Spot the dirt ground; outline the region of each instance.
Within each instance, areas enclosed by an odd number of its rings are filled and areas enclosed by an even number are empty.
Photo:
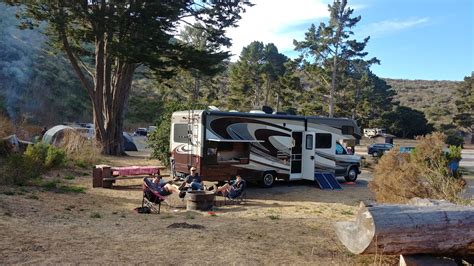
[[[366,186],[371,179],[371,172],[364,171],[355,184],[342,184],[343,190],[323,191],[310,182],[278,182],[271,190],[250,186],[247,191],[247,200],[244,204],[217,207],[211,212],[186,211],[182,200],[174,196],[162,208],[161,214],[138,214],[133,210],[141,204],[142,195],[141,180],[123,180],[116,183],[113,189],[92,188],[91,171],[86,169],[54,173],[52,178],[59,178],[63,184],[85,187],[85,193],[57,193],[34,187],[12,187],[0,186],[0,264],[40,264],[71,263],[98,264],[132,263],[155,264],[211,264],[252,265],[256,264],[339,265],[397,263],[393,257],[369,256],[356,256],[347,251],[337,239],[333,227],[334,222],[354,219],[359,201],[370,201],[374,198]],[[111,160],[110,165],[153,165],[159,162],[136,156]],[[178,228],[183,222],[197,228]]]

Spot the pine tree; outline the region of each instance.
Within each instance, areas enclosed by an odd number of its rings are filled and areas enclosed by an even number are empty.
[[[336,99],[336,90],[338,87],[337,80],[340,74],[351,62],[351,60],[364,58],[367,54],[364,50],[368,42],[370,37],[367,37],[361,42],[349,38],[353,35],[352,28],[361,20],[361,16],[352,17],[353,9],[347,7],[347,0],[335,0],[332,5],[328,6],[330,14],[330,19],[328,24],[321,22],[317,28],[313,23],[305,35],[304,41],[298,41],[294,40],[295,50],[301,52],[301,56],[306,59],[305,64],[307,67],[312,66],[311,70],[312,74],[318,77],[318,78],[325,87],[329,87],[329,116],[332,117],[335,112],[334,107]],[[369,64],[378,63],[376,57],[366,61]]]

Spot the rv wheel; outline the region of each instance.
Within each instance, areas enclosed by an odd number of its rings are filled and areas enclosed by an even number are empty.
[[[351,168],[350,168],[346,176],[345,175],[345,180],[348,182],[352,182],[356,181],[358,175],[358,171],[357,167],[353,167]]]
[[[275,174],[272,172],[265,172],[262,178],[262,186],[266,188],[272,187],[275,181]]]

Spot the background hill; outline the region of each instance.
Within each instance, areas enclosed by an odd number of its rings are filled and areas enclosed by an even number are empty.
[[[452,118],[456,111],[455,101],[457,100],[456,89],[461,82],[457,81],[418,80],[393,79],[385,78],[384,79],[396,92],[396,96],[394,96],[394,101],[398,101],[401,106],[406,106],[416,110],[422,111],[425,115],[429,122],[434,124],[436,128],[443,124],[448,124],[452,123]]]

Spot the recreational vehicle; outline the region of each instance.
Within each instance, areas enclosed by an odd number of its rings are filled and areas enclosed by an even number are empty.
[[[258,181],[265,187],[271,187],[276,179],[297,180],[314,180],[315,172],[332,173],[336,176],[343,176],[348,181],[355,181],[360,171],[360,157],[349,153],[341,144],[345,140],[349,140],[355,143],[360,137],[360,130],[355,121],[343,118],[332,118],[276,114],[211,111],[206,110],[187,110],[173,113],[171,123],[170,145],[172,168],[173,175],[182,176],[188,173],[188,169],[192,166],[196,167],[203,180],[212,181],[227,181],[231,176],[239,174],[248,180]]]

